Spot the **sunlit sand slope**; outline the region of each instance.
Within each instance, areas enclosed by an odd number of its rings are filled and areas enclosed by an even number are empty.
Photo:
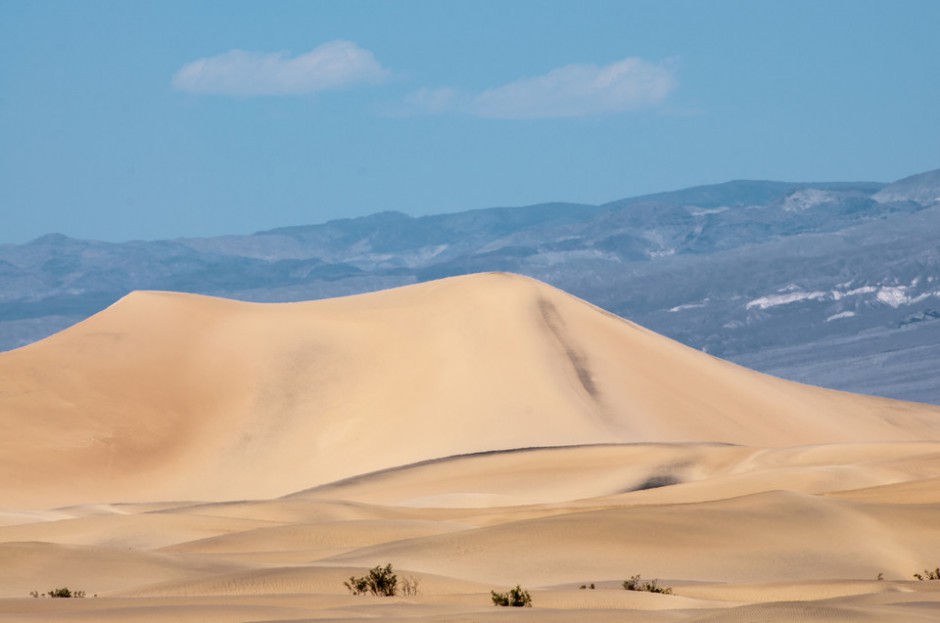
[[[894,442],[759,449],[709,444],[631,444],[531,450],[458,457],[369,474],[273,500],[172,504],[79,505],[47,514],[9,513],[0,531],[0,621],[368,621],[693,621],[936,622],[940,604],[940,582],[914,580],[911,574],[940,563],[940,502],[921,494],[940,478],[940,442]],[[349,595],[342,581],[391,562],[400,577],[418,580],[418,595],[389,598]],[[526,611],[495,609],[488,591],[505,590],[519,583],[531,592],[535,607]],[[673,589],[673,595],[628,592],[620,585],[636,573]],[[65,586],[88,592],[84,600],[31,599],[27,593]]]
[[[3,506],[43,506],[106,501],[213,500],[275,496],[367,472],[462,453],[529,447],[618,442],[719,442],[768,447],[839,442],[940,439],[940,408],[820,390],[761,375],[694,351],[538,282],[507,274],[486,274],[448,279],[369,295],[296,304],[251,304],[183,294],[138,291],[92,318],[42,342],[0,356],[0,488]]]

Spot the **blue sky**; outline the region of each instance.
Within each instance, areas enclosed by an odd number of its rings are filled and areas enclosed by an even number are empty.
[[[310,2],[1,1],[0,10],[0,242],[24,242],[50,232],[111,241],[241,233],[393,210],[414,215],[554,201],[601,203],[628,196],[737,179],[889,181],[940,166],[940,1],[669,1],[358,2],[354,0]]]

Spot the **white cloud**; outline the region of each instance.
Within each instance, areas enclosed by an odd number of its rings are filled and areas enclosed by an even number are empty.
[[[347,88],[359,84],[378,83],[391,74],[377,62],[372,53],[349,41],[338,40],[322,44],[310,52],[291,58],[285,52],[267,53],[233,50],[216,56],[197,59],[184,65],[173,77],[173,86],[179,90],[197,94],[213,94],[239,96],[292,95]]]
[[[653,63],[640,58],[632,57],[601,67],[587,64],[569,65],[555,69],[542,76],[523,79],[485,91],[474,97],[469,106],[469,112],[482,117],[513,119],[575,117],[606,114],[652,107],[662,102],[678,85],[673,64],[669,62]]]

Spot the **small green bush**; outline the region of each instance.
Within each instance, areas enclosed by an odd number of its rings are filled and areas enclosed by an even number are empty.
[[[507,593],[498,593],[495,591],[491,591],[491,598],[495,606],[514,607],[532,607],[532,599],[528,592],[522,589],[520,585],[518,585]]]
[[[651,581],[643,581],[640,575],[636,575],[623,582],[623,589],[631,591],[642,591],[669,595],[673,593],[671,588],[657,586],[659,581],[655,579]]]
[[[357,577],[351,576],[349,580],[343,583],[354,595],[370,593],[377,596],[394,596],[397,591],[397,575],[393,572],[391,564],[387,564],[385,567],[377,566],[370,570],[367,576]],[[415,591],[417,587],[415,584]]]
[[[933,580],[940,580],[940,566],[934,570],[925,569],[923,574],[917,573],[913,574],[913,577],[920,581]]]

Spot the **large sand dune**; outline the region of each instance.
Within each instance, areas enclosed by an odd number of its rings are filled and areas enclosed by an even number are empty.
[[[508,621],[849,621],[910,622],[939,620],[940,582],[913,580],[911,573],[940,564],[940,409],[834,392],[767,377],[693,351],[540,283],[511,275],[491,274],[450,279],[371,295],[299,304],[261,305],[170,293],[136,293],[74,328],[0,359],[0,621]],[[421,584],[418,596],[388,598],[352,596],[341,582],[386,561]],[[518,583],[532,591],[534,609],[494,609],[488,592]],[[637,573],[673,588],[673,596],[625,591],[620,583]],[[29,598],[29,593],[65,586],[88,591],[87,599]]]
[[[137,292],[75,327],[35,345],[0,355],[0,427],[9,433],[0,440],[0,487],[9,503],[40,505],[84,502],[270,497],[369,471],[462,453],[527,447],[619,442],[720,442],[761,446],[940,438],[940,409],[839,393],[790,383],[743,369],[682,346],[535,281],[502,273],[449,279],[370,295],[298,304],[250,304],[184,294]]]

